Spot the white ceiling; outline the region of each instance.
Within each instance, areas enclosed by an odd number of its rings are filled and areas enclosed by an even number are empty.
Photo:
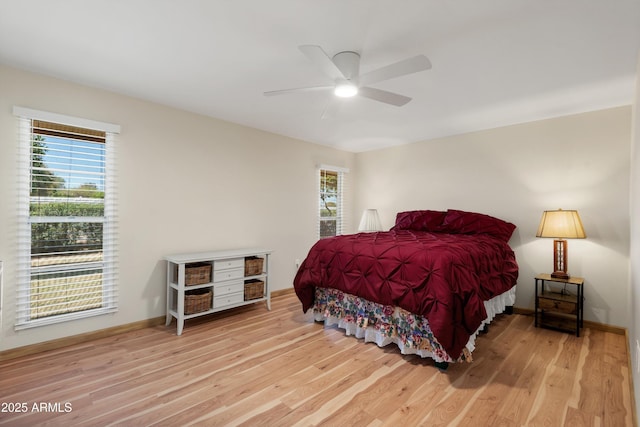
[[[0,63],[136,97],[260,129],[354,152],[632,103],[640,41],[640,0],[631,0],[237,0],[0,0]],[[332,83],[296,47],[302,44],[318,44],[330,55],[349,49],[361,53],[361,73],[419,54],[427,55],[434,68],[372,86],[413,97],[411,103],[399,108],[362,98],[343,99],[334,117],[320,118],[332,95],[328,92],[312,92],[274,97],[263,97],[264,91]]]

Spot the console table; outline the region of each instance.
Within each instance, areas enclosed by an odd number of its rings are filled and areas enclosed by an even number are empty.
[[[270,310],[270,295],[269,278],[271,250],[260,248],[249,248],[230,250],[177,254],[165,256],[167,263],[167,300],[166,325],[169,326],[174,317],[177,321],[177,336],[182,334],[185,320],[249,304],[265,301],[268,310]],[[260,270],[251,270],[257,265]]]

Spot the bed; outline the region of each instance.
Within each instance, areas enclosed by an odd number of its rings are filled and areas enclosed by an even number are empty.
[[[362,233],[338,236],[319,240],[310,250],[294,278],[294,288],[305,312],[312,311],[316,321],[324,321],[327,326],[336,324],[348,334],[382,346],[395,343],[403,353],[433,358],[439,368],[444,369],[452,362],[471,361],[477,334],[498,314],[513,306],[518,269],[515,255],[508,242],[516,226],[510,223],[485,214],[450,209],[446,211],[422,210],[397,213],[395,226],[386,232]]]

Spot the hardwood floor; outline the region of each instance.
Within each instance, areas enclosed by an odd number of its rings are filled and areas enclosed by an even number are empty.
[[[492,324],[488,334],[477,337],[473,363],[452,364],[444,374],[436,369],[430,359],[401,355],[395,345],[380,348],[313,321],[303,313],[294,294],[274,298],[269,313],[263,303],[187,322],[182,337],[175,336],[175,322],[169,327],[157,326],[0,363],[0,425],[22,426],[47,425],[75,426],[79,425],[174,426],[192,425],[299,426],[535,426],[633,426],[629,372],[625,336],[586,328],[580,338],[564,333],[534,328],[532,316],[500,315]]]

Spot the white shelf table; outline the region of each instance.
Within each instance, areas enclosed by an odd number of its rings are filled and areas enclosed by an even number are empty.
[[[185,320],[262,301],[266,302],[267,309],[271,311],[269,278],[271,250],[260,248],[247,248],[242,249],[176,254],[163,257],[167,262],[167,299],[166,326],[170,325],[173,317],[177,320],[177,336],[182,334]],[[201,289],[211,290],[213,294],[211,303],[208,309],[192,314],[185,314],[185,298],[186,292]],[[185,285],[185,273],[188,264],[211,264],[211,277],[209,282],[195,285]],[[264,282],[264,292],[262,297],[246,300],[244,292],[245,281],[258,280]],[[262,273],[246,276],[244,267],[245,258],[257,257],[264,258]]]

